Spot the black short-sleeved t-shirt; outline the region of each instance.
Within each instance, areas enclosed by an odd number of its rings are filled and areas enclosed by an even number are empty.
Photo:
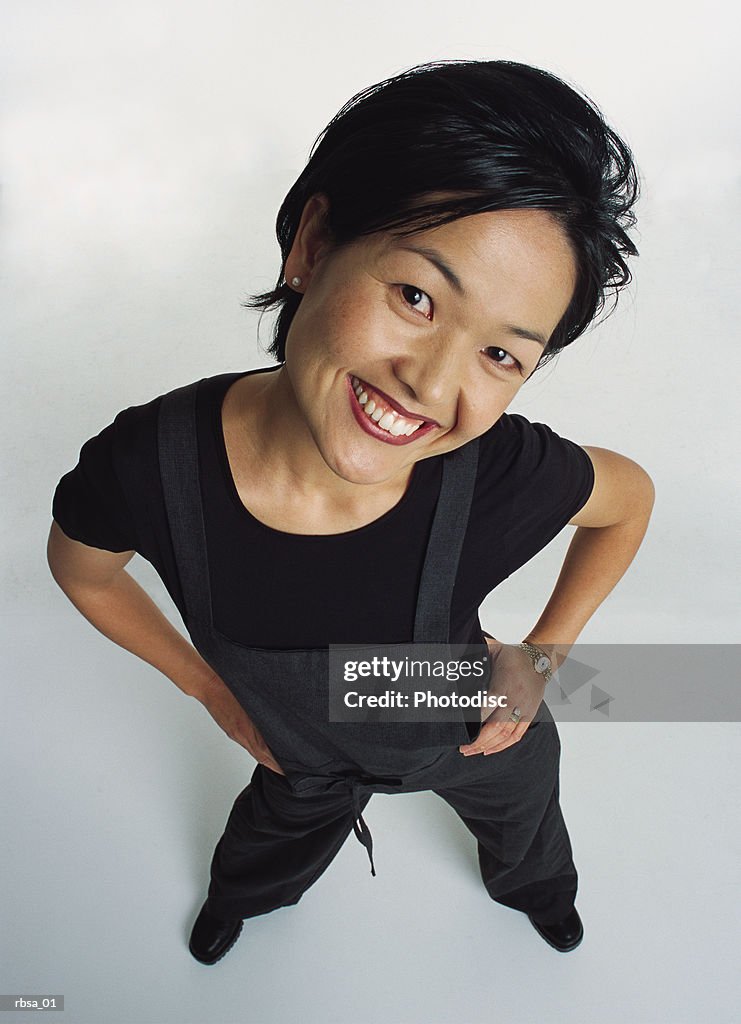
[[[441,481],[442,455],[417,462],[403,498],[380,518],[361,528],[335,535],[284,534],[258,521],[242,503],[230,472],[221,423],[221,407],[228,387],[245,373],[224,373],[199,381],[196,408],[200,471],[215,630],[237,643],[274,649],[318,647],[336,643],[403,643],[412,641],[417,591]],[[503,580],[547,545],[585,504],[593,487],[594,471],[586,451],[544,425],[506,412],[480,439],[479,467],[453,595],[451,641],[479,643],[481,637],[478,609],[485,597]],[[135,550],[153,565],[182,615],[184,608],[165,509],[158,459],[157,420],[161,395],[148,403],[123,409],[108,426],[82,446],[77,466],[60,479],[53,498],[52,515],[67,537],[110,551]],[[275,366],[247,372],[270,372]]]

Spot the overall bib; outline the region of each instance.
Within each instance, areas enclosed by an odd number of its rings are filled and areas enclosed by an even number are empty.
[[[246,646],[222,636],[214,627],[199,471],[195,406],[197,382],[165,394],[159,410],[158,439],[161,478],[174,553],[185,606],[184,623],[196,650],[221,678],[259,729],[285,777],[258,764],[249,784],[237,798],[213,857],[207,907],[217,918],[247,918],[295,904],[331,862],[352,830],[366,848],[374,875],[372,836],[361,814],[373,794],[434,790],[454,808],[477,840],[481,874],[488,893],[497,902],[531,914],[543,925],[563,919],[573,906],[578,880],[558,799],[559,740],[555,724],[544,702],[520,742],[493,755],[464,757],[458,749],[476,734],[463,719],[449,722],[330,722],[328,712],[328,648],[276,650]],[[477,439],[444,456],[441,488],[421,575],[414,625],[414,642],[451,643],[450,618],[452,595],[476,477],[479,444]]]

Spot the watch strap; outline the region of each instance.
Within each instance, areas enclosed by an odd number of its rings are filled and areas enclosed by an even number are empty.
[[[553,675],[551,658],[542,650],[534,644],[527,642],[523,642],[517,645],[517,646],[528,654],[535,670],[544,677],[547,685]],[[537,667],[540,663],[541,667]]]

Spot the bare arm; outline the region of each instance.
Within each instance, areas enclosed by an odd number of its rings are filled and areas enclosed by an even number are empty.
[[[243,746],[260,762],[276,771],[281,770],[250,718],[217,674],[165,616],[146,592],[123,568],[136,552],[114,553],[89,546],[67,537],[57,523],[53,521],[47,545],[47,560],[54,579],[75,607],[97,630],[117,644],[158,669],[186,694],[200,701],[223,730],[236,742]]]
[[[622,577],[635,557],[646,532],[653,506],[655,493],[652,481],[644,469],[626,457],[606,449],[585,447],[594,466],[595,480],[591,497],[569,523],[578,527],[571,541],[555,587],[537,623],[525,639],[546,651],[556,668],[562,664],[586,623]],[[473,742],[459,748],[466,756],[496,753],[520,741],[543,697],[546,682],[535,673],[528,658],[514,646],[487,639],[494,667],[511,702],[506,709],[492,713]],[[516,706],[523,715],[519,723],[510,719],[511,707]]]
[[[52,576],[75,607],[93,626],[115,643],[141,658],[158,669],[186,694],[196,697],[214,672],[193,647],[168,620],[145,591],[123,568],[134,557],[135,551],[115,553],[88,546],[67,537],[54,521],[48,538],[47,557]]]
[[[644,538],[653,508],[655,491],[652,480],[643,468],[630,459],[610,450],[594,447],[585,447],[594,467],[595,481],[591,497],[569,523],[578,527],[569,546],[556,586],[537,623],[526,639],[536,643],[551,643],[568,646],[575,643],[585,624],[627,571]]]

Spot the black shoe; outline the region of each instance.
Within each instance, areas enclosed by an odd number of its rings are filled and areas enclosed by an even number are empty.
[[[569,951],[577,947],[582,940],[584,932],[583,925],[576,908],[573,908],[567,916],[560,921],[553,924],[541,924],[535,921],[532,916],[528,915],[530,921],[542,937],[554,948],[563,952]]]
[[[192,928],[189,946],[190,953],[200,962],[206,964],[213,964],[220,960],[231,948],[237,940],[241,932],[243,924],[243,919],[222,920],[214,917],[208,912],[205,902]]]

